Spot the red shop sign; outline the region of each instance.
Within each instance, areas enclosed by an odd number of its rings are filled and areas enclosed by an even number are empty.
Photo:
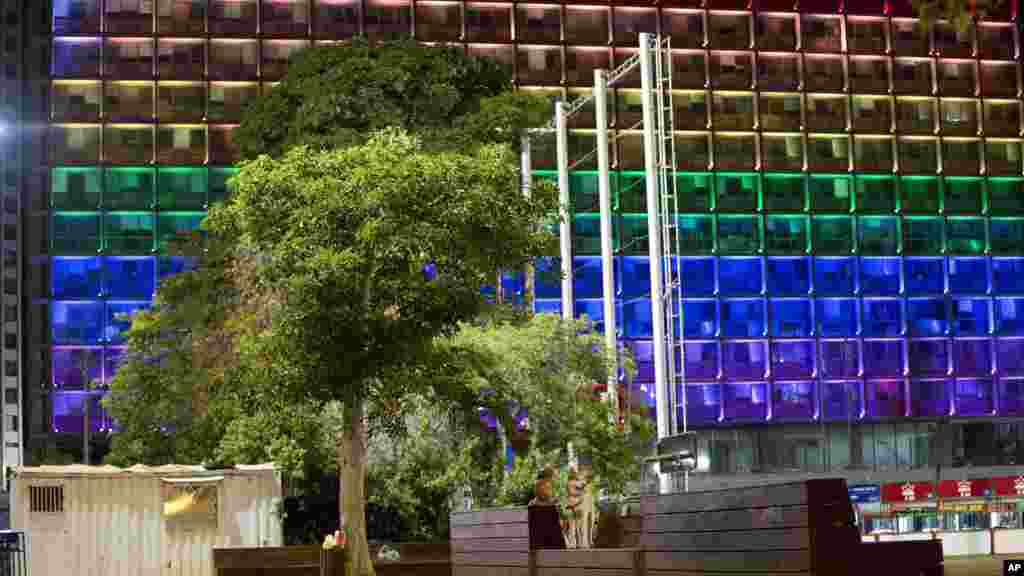
[[[991,487],[991,481],[987,479],[976,479],[972,480],[944,480],[939,482],[938,491],[942,498],[950,498],[986,497]]]
[[[993,478],[992,482],[994,486],[994,494],[1001,496],[1024,496],[1024,476],[1012,476],[1006,477]]]
[[[913,502],[929,500],[933,497],[933,484],[929,482],[921,482],[917,483],[908,482],[904,483],[896,483],[884,484],[881,490],[882,502]]]

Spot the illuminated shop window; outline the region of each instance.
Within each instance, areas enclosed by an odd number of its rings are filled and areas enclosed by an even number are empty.
[[[129,82],[107,82],[104,88],[104,114],[107,119],[117,122],[152,122],[154,115],[154,86],[152,82],[139,81]]]
[[[932,64],[930,60],[923,58],[896,58],[893,62],[893,85],[895,92],[904,94],[929,95],[933,93],[932,72]]]
[[[613,205],[620,213],[646,213],[646,192],[644,176],[642,172],[618,172],[618,178],[612,180]],[[679,208],[683,212],[706,211],[710,209],[709,187],[699,190],[688,189],[684,183],[686,176],[677,174],[677,189]],[[707,181],[708,175],[702,174],[703,179]]]
[[[674,128],[681,130],[701,130],[707,128],[708,122],[707,113],[708,111],[706,93],[702,91],[678,91],[673,93],[674,117]],[[620,125],[633,126],[642,120],[642,98],[640,92],[626,91],[619,90],[619,94],[624,105],[628,106],[628,112],[618,115]]]
[[[195,122],[202,121],[206,115],[206,85],[202,83],[170,82],[163,82],[158,85],[157,100],[157,115],[161,122]]]
[[[992,62],[984,61],[980,63],[982,95],[996,97],[1016,97],[1019,93],[1017,81],[1017,68],[1015,64],[1008,62]]]
[[[808,137],[808,165],[811,170],[818,171],[846,171],[849,166],[849,139],[845,136],[837,136],[813,134]]]
[[[127,34],[151,34],[153,30],[153,0],[106,0],[105,4],[104,27],[106,33]]]
[[[996,60],[1012,60],[1017,52],[1013,30],[1013,25],[1009,23],[1001,23],[979,22],[977,29],[978,45],[980,56],[985,59]]]
[[[983,102],[984,110],[984,123],[986,135],[994,136],[1016,136],[1020,134],[1020,103],[1015,100],[1000,100],[988,99]]]
[[[933,217],[908,217],[903,219],[903,253],[909,255],[924,255],[941,254],[944,248],[943,235],[943,222],[941,218]]]
[[[54,38],[53,43],[53,48],[51,64],[51,73],[54,77],[81,78],[95,77],[100,75],[100,40],[95,38]]]
[[[680,210],[686,212],[708,212],[712,206],[712,184],[710,175],[706,173],[676,173],[676,191]],[[635,180],[623,181],[623,186],[629,186],[635,184],[637,188],[642,188],[643,181],[639,177]]]
[[[847,17],[847,36],[848,48],[851,52],[870,53],[885,53],[887,46],[887,34],[888,22],[883,18]]]
[[[858,212],[867,213],[891,213],[896,210],[897,202],[897,196],[895,180],[892,176],[872,175],[859,175],[855,177],[856,195],[856,204]]]
[[[520,5],[516,7],[517,23],[517,40],[521,42],[534,43],[557,43],[561,41],[561,7],[556,5],[530,4],[532,5]]]
[[[1024,178],[996,177],[988,179],[989,211],[995,215],[1011,215],[1024,213]]]
[[[801,15],[802,47],[806,50],[817,52],[838,52],[843,49],[842,42],[841,19],[835,16]]]
[[[970,96],[975,95],[978,84],[975,62],[970,60],[942,60],[937,63],[937,68],[940,93],[946,96]]]
[[[977,139],[957,138],[942,138],[943,168],[943,173],[965,175],[978,174],[981,166],[981,141]]]
[[[874,96],[854,96],[852,100],[852,125],[855,131],[864,132],[887,133],[891,130],[893,116],[891,102],[888,97]]]
[[[895,217],[872,216],[870,217],[857,217],[858,232],[857,243],[859,251],[866,255],[896,255],[900,247],[899,226],[899,219]]]
[[[321,38],[347,39],[359,34],[359,26],[361,3],[357,0],[317,0],[314,4],[314,29],[316,37]],[[510,25],[505,27],[510,33]]]
[[[840,255],[854,252],[853,218],[843,216],[816,216],[812,220],[812,240],[814,252],[822,254]]]
[[[102,186],[99,168],[75,168],[63,167],[51,169],[50,207],[59,210],[95,210],[100,206]]]
[[[55,164],[98,164],[99,156],[100,129],[98,125],[63,124],[63,125],[50,125],[50,161]]]
[[[157,66],[158,74],[161,79],[193,79],[198,80],[203,78],[206,65],[206,44],[203,40],[195,39],[161,38],[158,42]]]
[[[123,124],[119,125],[105,125],[103,133],[103,157],[106,162],[113,164],[148,164],[153,161],[154,145],[154,130],[151,125],[137,124]]]
[[[519,46],[517,57],[517,74],[519,82],[534,84],[558,84],[562,78],[561,49],[557,47],[537,46]]]
[[[753,104],[753,94],[749,93],[717,92],[714,95],[713,127],[720,130],[751,130],[754,126],[755,120]]]
[[[762,142],[763,163],[765,168],[771,170],[800,170],[804,164],[802,138],[799,133],[781,134],[764,133],[761,138]]]
[[[713,87],[719,89],[738,89],[743,90],[752,88],[753,74],[752,55],[748,52],[712,52],[710,58],[710,79]]]
[[[848,212],[852,210],[852,177],[843,175],[828,176],[818,175],[811,175],[808,181],[808,185],[811,202],[812,212]]]
[[[934,99],[922,97],[902,97],[897,99],[897,127],[900,132],[911,132],[929,134],[935,132],[937,115],[936,108],[937,104]],[[951,120],[959,121],[959,116],[952,116]]]
[[[109,210],[146,210],[154,208],[155,198],[155,170],[151,168],[108,168],[104,171],[105,183],[103,195],[103,208]]]
[[[763,206],[764,210],[783,212],[804,211],[806,207],[806,197],[803,176],[799,174],[769,174],[764,174],[763,187]]]
[[[743,422],[753,422],[764,421],[767,417],[767,385],[763,383],[750,384],[734,383],[724,384],[724,411],[726,421]],[[740,347],[747,343],[730,344],[730,352],[734,352],[742,357],[743,352],[739,352]],[[738,360],[731,364],[728,359],[724,362],[729,363],[730,367],[734,365],[738,367]]]
[[[801,124],[801,96],[797,94],[771,93],[760,93],[759,98],[760,125],[762,129],[773,131],[799,131]]]
[[[52,235],[51,248],[54,253],[73,255],[83,255],[96,254],[100,248],[100,214],[87,212],[57,212],[52,215],[51,231]]]
[[[100,0],[54,0],[52,8],[53,20],[53,33],[60,34],[98,33],[100,29]]]
[[[206,127],[201,125],[161,125],[157,130],[157,162],[163,164],[203,164],[206,160]]]
[[[847,97],[840,94],[831,95],[821,94],[807,94],[807,120],[810,130],[835,132],[847,130]]]
[[[706,254],[711,253],[715,246],[715,241],[713,217],[709,215],[686,215],[677,217],[680,248],[683,254]]]
[[[614,9],[614,41],[616,45],[633,47],[639,45],[639,33],[657,33],[657,23],[658,19],[657,10],[653,8],[630,7],[617,5]],[[673,46],[676,43],[673,38]],[[672,17],[668,15],[666,19]]]
[[[304,36],[308,34],[310,16],[309,4],[310,0],[263,0],[261,13],[262,21],[261,30],[264,34],[279,35]]]
[[[104,47],[104,60],[103,71],[105,75],[113,77],[126,79],[137,78],[141,79],[152,78],[153,72],[154,40],[145,38],[107,38]]]
[[[907,173],[934,173],[937,169],[937,158],[938,142],[936,138],[916,137],[902,137],[898,139],[900,170]]]
[[[934,40],[934,48],[939,57],[954,58],[968,58],[974,56],[974,27],[970,26],[963,28],[959,28],[952,23],[939,21],[933,24],[932,29]]]
[[[662,24],[661,29],[671,36],[671,43],[674,48],[698,48],[703,47],[703,42],[705,37],[702,18],[700,11],[691,11],[662,9]]]
[[[159,169],[158,178],[157,199],[160,210],[200,210],[207,204],[207,178],[206,169],[200,168],[163,167]]]
[[[259,64],[258,59],[259,48],[256,41],[244,40],[215,40],[210,43],[209,64],[209,75],[211,79],[230,80],[244,80],[255,79],[258,73]]]
[[[764,54],[759,57],[757,73],[758,85],[761,89],[770,90],[794,90],[799,88],[799,67],[796,55]]]
[[[956,177],[948,177],[943,180],[944,199],[943,204],[943,212],[949,214],[978,214],[982,212],[984,200],[984,181],[980,178]]]
[[[854,92],[862,93],[887,93],[889,89],[889,81],[888,58],[860,56],[851,58],[849,63],[851,87]]]
[[[258,15],[259,8],[257,0],[209,0],[209,31],[214,35],[255,34],[259,26]]]
[[[51,279],[50,296],[57,300],[88,300],[100,297],[103,289],[103,270],[101,258],[97,257],[54,257],[51,262]]]
[[[986,162],[986,169],[989,174],[1020,174],[1021,168],[1021,140],[1014,140],[989,139],[985,142]]]
[[[55,121],[73,122],[94,121],[98,120],[100,114],[101,92],[101,85],[99,81],[86,81],[54,81],[51,85],[51,118]]]
[[[684,170],[704,170],[708,168],[710,159],[709,148],[709,134],[699,132],[687,132],[685,133],[676,133],[674,138],[675,142],[677,162],[677,168]]]
[[[53,376],[54,387],[63,390],[84,390],[86,382],[93,386],[100,381],[103,369],[101,348],[71,347],[63,347],[52,350]]]
[[[745,14],[711,12],[708,16],[708,38],[710,47],[714,49],[735,50],[749,49],[752,44],[750,30],[750,16]]]
[[[793,51],[796,47],[796,19],[794,15],[786,14],[758,14],[756,18],[757,44],[760,50],[766,50]]]
[[[679,51],[672,51],[672,62],[673,66],[672,73],[673,88],[704,88],[706,83],[705,57],[703,52]],[[745,82],[740,82],[740,88],[749,87],[749,79]],[[736,74],[738,67],[733,66],[731,71]],[[634,86],[639,87],[639,82]],[[749,56],[745,61],[749,62]],[[742,74],[740,74],[740,80],[742,80]],[[749,67],[747,71],[749,76]]]
[[[894,166],[893,159],[893,138],[884,136],[862,135],[855,135],[854,140],[854,164],[857,171],[872,172],[890,172]]]
[[[896,54],[904,54],[916,56],[927,56],[930,51],[930,45],[928,31],[915,19],[906,19],[898,18],[892,20],[893,50]]]
[[[609,27],[610,11],[608,7],[585,6],[571,6],[566,6],[565,33],[565,41],[570,44],[607,45],[609,38]]]
[[[104,214],[103,221],[103,247],[105,251],[117,254],[148,254],[154,249],[154,215],[149,212],[112,212]]]
[[[824,378],[854,378],[860,376],[859,356],[860,358],[859,343],[855,340],[844,340],[835,341],[821,340],[821,355],[819,359],[819,365]]]
[[[205,32],[207,5],[206,0],[158,0],[157,25],[157,31],[161,34],[201,34]]]

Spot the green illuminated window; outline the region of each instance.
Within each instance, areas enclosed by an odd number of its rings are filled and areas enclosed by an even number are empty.
[[[621,242],[615,247],[626,255],[644,255],[648,254],[649,248],[649,241],[647,223],[647,215],[634,215],[630,214],[622,217],[621,222]],[[594,254],[600,254],[599,245],[598,247]]]
[[[51,172],[51,195],[50,202],[52,207],[59,210],[84,210],[95,209],[99,206],[101,193],[100,173],[98,168],[53,168]]]
[[[852,178],[848,176],[830,176],[814,175],[809,178],[808,184],[813,212],[847,212],[851,210],[851,188]]]
[[[912,173],[934,173],[937,168],[937,157],[938,141],[933,138],[901,138],[898,143],[900,167],[901,171]]]
[[[103,157],[106,162],[120,164],[148,164],[152,162],[154,150],[153,137],[153,127],[148,125],[106,125],[103,132]]]
[[[800,170],[803,166],[803,158],[802,139],[799,134],[762,134],[762,155],[763,167],[770,170]]]
[[[148,253],[154,248],[154,215],[149,212],[114,212],[105,215],[103,225],[103,249],[115,254],[124,253]]]
[[[574,250],[579,255],[599,255],[601,250],[600,245],[600,232],[599,215],[592,213],[583,214],[577,213],[572,217]]]
[[[200,225],[205,214],[201,212],[160,212],[158,220],[158,224],[159,244],[161,249],[165,249],[172,242],[176,240],[183,240],[189,237],[191,233],[199,229]]]
[[[52,246],[53,253],[67,255],[80,255],[96,254],[100,248],[100,214],[95,212],[58,212],[53,215]]]
[[[724,216],[718,217],[718,248],[721,253],[730,254],[753,254],[760,252],[761,224],[759,216],[747,215],[734,215]]]
[[[713,217],[709,215],[684,215],[677,218],[680,249],[683,254],[710,254],[714,248]]]
[[[986,242],[986,228],[984,219],[972,217],[952,217],[947,219],[946,226],[946,245],[947,251],[957,254],[985,254]]]
[[[812,233],[814,252],[821,254],[850,254],[854,251],[853,218],[848,216],[814,216]]]
[[[754,168],[755,148],[755,139],[753,134],[745,134],[729,135],[717,134],[715,140],[715,160],[716,166],[723,169],[748,170]]]
[[[806,253],[809,246],[808,221],[807,216],[792,216],[770,215],[766,217],[765,232],[765,248],[769,253],[778,254],[801,254]]]
[[[858,247],[861,254],[868,255],[896,255],[899,250],[900,241],[899,234],[899,218],[892,216],[872,216],[858,218]]]
[[[720,211],[730,211],[749,212],[758,210],[758,178],[756,174],[743,174],[721,173],[716,176],[716,190],[718,198],[716,208]]]
[[[1016,255],[1021,253],[1021,247],[1024,246],[1024,218],[993,218],[991,221],[991,233],[990,240],[992,253],[1002,255]]]
[[[866,176],[857,176],[856,181],[857,196],[856,201],[858,211],[870,213],[891,213],[895,211],[897,206],[896,196],[895,177],[887,176]]]
[[[711,175],[704,173],[678,173],[675,178],[680,212],[706,212],[712,208],[711,181]]]
[[[574,212],[599,212],[599,207],[598,175],[596,172],[584,171],[574,171],[569,174],[569,188]]]
[[[177,210],[202,209],[207,203],[207,174],[205,168],[194,168],[168,167],[159,169],[158,176],[158,200],[161,210]]]
[[[227,181],[238,172],[236,168],[211,168],[209,171],[209,182],[208,203],[211,204],[221,202],[227,197],[229,191]]]
[[[903,213],[937,213],[939,209],[940,199],[938,179],[933,177],[902,177],[900,181],[901,202],[900,207]]]
[[[941,218],[935,217],[906,217],[903,222],[903,253],[910,255],[934,255],[941,254],[943,249],[943,223]]]
[[[645,179],[643,173],[637,172],[620,172],[617,181],[615,192],[617,200],[617,210],[624,213],[642,213],[646,212],[646,196]]]
[[[100,127],[96,125],[51,125],[50,152],[50,159],[53,164],[95,164],[99,161]]]
[[[1018,178],[992,178],[988,180],[989,206],[991,213],[999,215],[1011,215],[1024,214],[1024,179]]]
[[[984,181],[980,178],[958,177],[946,177],[943,183],[944,198],[943,203],[943,212],[949,214],[980,214],[983,208],[984,188]]]
[[[772,211],[802,211],[806,209],[806,204],[803,175],[797,174],[765,174],[763,185],[763,205],[765,210]]]
[[[108,168],[105,173],[106,184],[103,196],[103,207],[108,210],[148,210],[153,208],[154,200],[154,170],[150,168]]]

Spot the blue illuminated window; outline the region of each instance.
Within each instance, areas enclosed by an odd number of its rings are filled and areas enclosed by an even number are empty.
[[[999,298],[995,300],[996,333],[1000,335],[1007,336],[1024,336],[1024,298]]]
[[[826,295],[851,295],[856,292],[855,258],[841,258],[815,257],[814,262],[814,289],[817,294]]]
[[[907,293],[913,295],[936,294],[943,294],[945,287],[944,259],[940,257],[933,258],[909,257],[905,259],[905,284]]]
[[[905,416],[905,403],[903,381],[870,381],[865,383],[866,395],[865,407],[867,417],[872,419],[889,418],[899,418]]]
[[[80,344],[97,344],[101,342],[104,316],[104,308],[103,303],[98,301],[84,302],[53,301],[50,305],[52,340],[57,345],[66,344],[71,345]]]
[[[108,297],[119,299],[126,299],[147,300],[152,298],[155,288],[155,273],[156,259],[152,257],[108,257],[105,259],[104,292]]]
[[[771,333],[772,337],[806,337],[813,335],[813,327],[811,317],[811,301],[807,299],[773,299],[770,303]]]
[[[903,312],[900,300],[890,299],[864,299],[862,305],[863,334],[868,337],[887,336],[897,336],[903,334],[903,325],[902,320]]]
[[[954,357],[954,374],[958,376],[983,376],[991,374],[991,348],[989,339],[957,339],[953,341]]]
[[[718,359],[718,344],[714,342],[696,342],[688,341],[684,343],[685,352],[684,363],[684,370],[687,379],[695,379],[713,380],[719,377]]]
[[[772,385],[773,391],[772,399],[773,403],[772,419],[783,420],[810,420],[816,415],[815,386],[813,382],[802,381],[804,382],[777,382]]]
[[[1024,339],[1012,338],[1001,338],[997,340],[997,364],[1000,375],[1024,376]]]
[[[864,360],[863,366],[865,377],[898,377],[903,375],[904,369],[904,345],[902,340],[864,340],[863,345],[863,352]]]
[[[861,409],[861,388],[859,382],[822,382],[820,386],[822,401],[822,416],[824,420],[845,421],[859,420]]]
[[[920,299],[915,298],[908,301],[907,308],[909,331],[912,336],[939,336],[947,334],[948,328],[947,315],[945,301],[941,299],[924,298]]]
[[[990,332],[989,317],[989,300],[983,299],[957,298],[952,301],[953,329],[954,335],[961,336],[985,336]]]
[[[899,248],[899,221],[897,217],[878,216],[876,217],[858,217],[858,243],[861,253],[872,255],[896,255]]]
[[[575,302],[575,318],[579,319],[585,317],[596,324],[603,325],[604,316],[603,315],[603,299],[577,299]]]
[[[102,273],[100,258],[96,257],[54,257],[51,262],[51,293],[53,298],[58,300],[71,299],[93,299],[99,297],[102,289],[101,283]]]
[[[537,259],[534,266],[535,274],[535,297],[538,299],[558,299],[561,295],[561,264],[559,258],[547,257]]]
[[[823,340],[820,345],[821,351],[820,364],[822,375],[826,378],[854,378],[860,375],[859,350],[858,342],[854,340],[837,340],[833,341]]]
[[[936,340],[911,340],[909,344],[908,361],[910,373],[916,376],[946,376],[949,372],[949,353],[946,339],[938,339]]]
[[[732,342],[728,341],[722,343],[722,361],[723,375],[728,379],[759,379],[764,378],[766,374],[768,361],[765,341],[752,341]]]
[[[772,373],[775,378],[809,378],[815,376],[815,349],[814,342],[809,340],[802,340],[798,341],[777,341],[772,343]]]
[[[993,413],[994,405],[992,381],[987,379],[970,379],[966,380],[958,379],[956,382],[954,402],[956,414],[963,416],[987,416]]]
[[[767,385],[763,383],[728,383],[724,385],[724,412],[726,421],[764,421],[767,417]]]
[[[987,258],[950,258],[949,265],[949,283],[950,291],[954,294],[983,294],[988,293],[989,282]]]
[[[996,294],[1015,294],[1024,293],[1024,258],[992,258],[993,280],[993,288]]]
[[[742,299],[740,300],[722,300],[721,305],[721,315],[722,335],[726,337],[756,337],[765,336],[764,303],[761,299]]]
[[[100,432],[112,429],[113,422],[102,406],[101,402],[102,394],[94,392],[74,391],[55,391],[52,396],[52,431],[60,433],[80,434],[84,432],[84,407],[88,402],[90,427],[92,432]]]
[[[882,295],[895,295],[900,293],[901,282],[900,275],[900,260],[896,258],[862,258],[860,264],[860,287],[863,294]]]
[[[816,301],[816,318],[818,330],[822,337],[852,337],[857,335],[858,322],[857,301],[851,297],[842,299],[820,299]]]
[[[735,295],[760,294],[763,288],[761,258],[720,258],[719,263],[719,290],[722,295]]]
[[[710,296],[715,294],[715,271],[713,258],[685,258],[679,258],[682,268],[682,277],[681,282],[684,295],[691,296]],[[648,259],[642,258],[645,263]]]
[[[602,286],[603,286],[601,260],[599,257],[578,257],[574,259],[574,292],[576,298],[599,298],[603,297]]]
[[[767,279],[768,293],[774,295],[806,295],[810,290],[810,258],[769,258],[767,262]]]
[[[84,390],[86,380],[94,385],[102,379],[102,350],[98,348],[67,348],[55,347],[52,351],[52,366],[53,384],[55,388]]]
[[[720,417],[721,405],[721,386],[717,384],[688,384],[684,387],[686,400],[687,422],[691,425],[707,425],[717,423]],[[677,417],[681,423],[683,407],[679,405]]]
[[[1003,378],[999,380],[999,411],[1000,415],[1017,415],[1024,414],[1024,380]]]
[[[617,289],[621,297],[630,298],[647,296],[650,292],[650,262],[647,257],[639,256],[624,256],[614,260],[621,270],[621,277]],[[685,293],[689,283],[702,281],[699,277],[693,279],[689,276],[684,276],[683,288]],[[714,279],[712,273],[711,278],[712,284]]]
[[[683,312],[684,332],[686,338],[712,338],[718,335],[717,304],[715,300],[683,300]]]
[[[535,299],[534,309],[537,314],[546,313],[561,315],[561,301],[557,299],[553,300]]]
[[[106,316],[105,337],[106,341],[116,344],[125,343],[124,334],[131,325],[131,320],[130,316],[137,311],[149,307],[149,302],[128,302],[120,301],[118,302],[108,302],[106,306]]]
[[[638,299],[622,303],[622,333],[624,338],[651,338],[653,334],[650,299]]]
[[[952,382],[944,380],[911,380],[910,385],[910,406],[912,415],[918,417],[939,417],[948,415],[950,411],[950,390]]]

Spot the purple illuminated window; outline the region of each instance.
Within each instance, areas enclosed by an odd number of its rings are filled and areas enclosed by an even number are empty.
[[[1000,375],[1024,375],[1024,339],[1010,339],[1002,338],[997,341],[997,364]]]
[[[721,403],[721,386],[717,384],[687,384],[685,387],[686,399],[687,425],[704,425],[717,423],[720,417]],[[683,407],[679,405],[677,417],[681,420]],[[681,397],[681,395],[677,393],[677,397]]]
[[[55,391],[52,395],[52,428],[55,433],[83,434],[85,417],[84,408],[88,400],[90,428],[92,432],[99,432],[113,429],[112,420],[100,404],[101,394],[69,391]]]
[[[685,375],[687,379],[703,379],[712,380],[718,378],[718,344],[714,342],[686,342],[684,345],[685,349],[684,366]]]
[[[912,416],[923,417],[938,417],[948,415],[950,410],[950,390],[953,382],[944,380],[913,380],[910,384],[910,406]]]
[[[860,418],[861,410],[861,388],[859,382],[821,382],[822,410],[823,418],[827,420],[854,420]]]
[[[104,366],[103,381],[107,386],[111,382],[117,370],[125,358],[126,350],[122,348],[106,348],[104,355]]]
[[[726,378],[733,379],[759,379],[765,377],[767,366],[767,360],[764,340],[750,342],[726,342],[722,343],[723,363],[723,371]]]
[[[651,338],[653,329],[651,317],[651,308],[649,299],[639,299],[622,303],[622,332],[624,337],[629,338]]]
[[[1002,415],[1015,415],[1024,414],[1024,380],[1014,379],[1001,379],[999,382],[999,413]]]
[[[594,257],[579,257],[574,259],[574,292],[576,298],[600,298],[603,296],[602,287],[602,271],[600,258]]]
[[[645,256],[625,256],[615,260],[617,271],[621,270],[621,276],[618,276],[617,289],[621,291],[621,296],[626,298],[647,296],[650,291],[650,268],[649,259]],[[713,268],[710,273],[713,286]],[[689,290],[688,286],[684,283],[684,290]],[[691,280],[688,275],[685,280]]]
[[[773,401],[772,418],[778,420],[790,419],[809,420],[816,416],[815,386],[814,382],[775,382],[773,386],[772,403]]]
[[[652,342],[648,341],[628,341],[624,344],[632,351],[637,370],[635,381],[640,382],[654,381],[653,348]]]
[[[992,388],[992,381],[987,379],[956,380],[954,401],[956,414],[964,416],[975,416],[992,415],[994,406]]]
[[[729,421],[764,421],[767,416],[766,389],[767,385],[763,383],[728,383],[724,385],[724,409],[725,419]]]
[[[866,400],[865,404],[867,417],[872,419],[883,418],[896,418],[903,417],[905,413],[904,390],[902,381],[897,380],[893,381],[877,381],[865,383],[866,393]]]
[[[944,376],[949,373],[949,356],[946,339],[940,340],[919,340],[911,341],[909,347],[909,370],[912,375]]]
[[[55,388],[83,390],[86,379],[92,384],[96,384],[101,378],[102,365],[101,358],[101,350],[93,348],[54,348],[52,353],[53,371],[53,384]]]
[[[808,378],[814,376],[814,341],[777,341],[772,344],[772,373],[777,378]]]
[[[864,374],[868,377],[898,377],[903,375],[903,359],[904,349],[903,342],[898,340],[881,341],[877,340],[867,340],[863,342],[864,365]]]
[[[858,345],[856,341],[842,340],[838,341],[821,341],[821,372],[825,378],[850,378],[857,377],[860,373],[859,362]]]
[[[990,342],[986,340],[954,340],[954,374],[959,376],[982,375],[987,375],[991,373],[991,361]]]

